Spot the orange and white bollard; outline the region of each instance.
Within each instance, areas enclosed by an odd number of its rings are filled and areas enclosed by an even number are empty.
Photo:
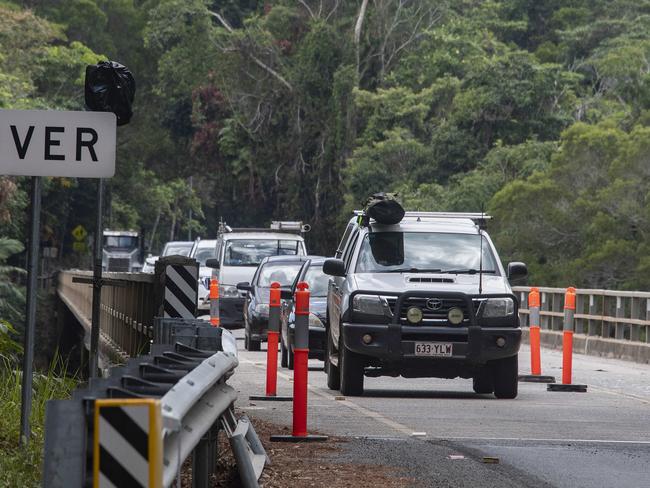
[[[220,327],[219,304],[219,286],[217,277],[213,274],[210,281],[209,293],[210,307],[210,322],[213,327]]]
[[[270,441],[301,442],[326,441],[328,436],[307,434],[307,416],[308,404],[307,400],[308,390],[309,318],[309,302],[310,294],[307,282],[298,282],[295,294],[295,325],[294,348],[294,383],[293,406],[293,422],[292,435],[271,435]]]
[[[563,359],[562,384],[553,383],[548,385],[547,391],[562,391],[587,392],[587,385],[575,384],[572,383],[572,354],[573,346],[574,318],[576,306],[576,289],[573,287],[568,287],[565,294],[564,311],[563,338]]]
[[[531,360],[531,375],[520,375],[518,380],[526,382],[551,383],[555,382],[554,376],[543,376],[541,373],[541,344],[540,321],[540,308],[541,304],[540,297],[540,293],[538,287],[531,287],[528,297],[529,321],[529,336]]]
[[[277,282],[272,282],[269,294],[269,317],[267,337],[267,356],[266,379],[266,391],[265,395],[253,395],[248,398],[251,400],[261,400],[292,401],[292,396],[278,396],[276,391],[277,387],[277,364],[279,337],[280,329],[281,285]]]

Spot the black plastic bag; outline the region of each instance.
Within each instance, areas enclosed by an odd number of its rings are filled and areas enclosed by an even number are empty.
[[[85,89],[85,102],[88,109],[92,111],[98,111],[113,112],[117,118],[117,125],[123,125],[128,123],[133,115],[132,108],[136,88],[134,78],[128,68],[116,62],[110,61],[103,61],[95,65],[86,66]]]
[[[367,201],[364,211],[365,214],[368,219],[373,218],[378,224],[390,225],[397,224],[403,219],[405,212],[402,206],[396,199],[394,194],[382,193],[374,193]]]

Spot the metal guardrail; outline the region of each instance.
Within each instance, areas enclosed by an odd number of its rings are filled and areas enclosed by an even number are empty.
[[[650,292],[628,291],[617,291],[597,289],[576,289],[575,333],[604,338],[610,338],[639,343],[650,343]],[[540,325],[542,329],[561,331],[564,315],[563,308],[564,295],[567,289],[559,288],[539,287],[541,297],[540,316]],[[513,291],[520,301],[519,315],[523,326],[528,326],[528,318],[529,312],[527,302],[530,287],[512,287]]]
[[[109,378],[91,379],[87,388],[76,390],[71,400],[48,401],[46,414],[43,486],[47,488],[102,486],[102,479],[129,475],[159,480],[152,485],[145,482],[143,486],[169,486],[179,478],[183,462],[193,453],[193,486],[207,487],[210,475],[215,472],[217,434],[221,430],[228,435],[244,487],[258,487],[257,482],[268,459],[260,441],[247,418],[236,419],[234,411],[236,391],[225,382],[233,374],[238,364],[235,340],[229,332],[221,329],[211,329],[220,335],[220,351],[203,351],[177,342],[173,345],[152,345],[152,354],[129,359],[125,365],[112,368]],[[135,406],[157,409],[160,423],[141,421],[136,423],[149,426],[149,440],[144,442],[146,452],[139,461],[147,467],[138,472],[136,463],[129,460],[129,448],[137,455],[137,439],[129,446],[129,436],[133,436],[133,429],[117,421],[104,422],[104,432],[111,431],[108,441],[100,439],[102,418],[98,410],[119,407],[128,413]],[[115,447],[115,456],[106,456],[111,441]],[[125,461],[118,467],[120,452]],[[122,486],[114,482],[106,486]]]
[[[155,311],[154,296],[154,275],[145,273],[103,273],[104,285],[101,293],[100,336],[103,344],[109,347],[123,359],[136,356],[147,350],[152,334]],[[88,332],[91,326],[92,285],[88,283],[74,282],[75,279],[92,279],[92,271],[72,270],[59,272],[57,292],[60,298],[72,312]]]

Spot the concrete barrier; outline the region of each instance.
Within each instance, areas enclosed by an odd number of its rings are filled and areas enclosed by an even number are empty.
[[[650,344],[630,341],[575,334],[573,338],[573,349],[574,353],[632,361],[641,363],[650,364]],[[562,350],[563,331],[541,330],[541,345],[546,348]],[[526,327],[522,327],[522,338],[527,344],[529,341],[529,329]]]

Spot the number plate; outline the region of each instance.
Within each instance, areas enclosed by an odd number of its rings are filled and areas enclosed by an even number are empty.
[[[414,351],[416,356],[427,356],[448,357],[452,357],[452,343],[420,342],[415,343]]]

